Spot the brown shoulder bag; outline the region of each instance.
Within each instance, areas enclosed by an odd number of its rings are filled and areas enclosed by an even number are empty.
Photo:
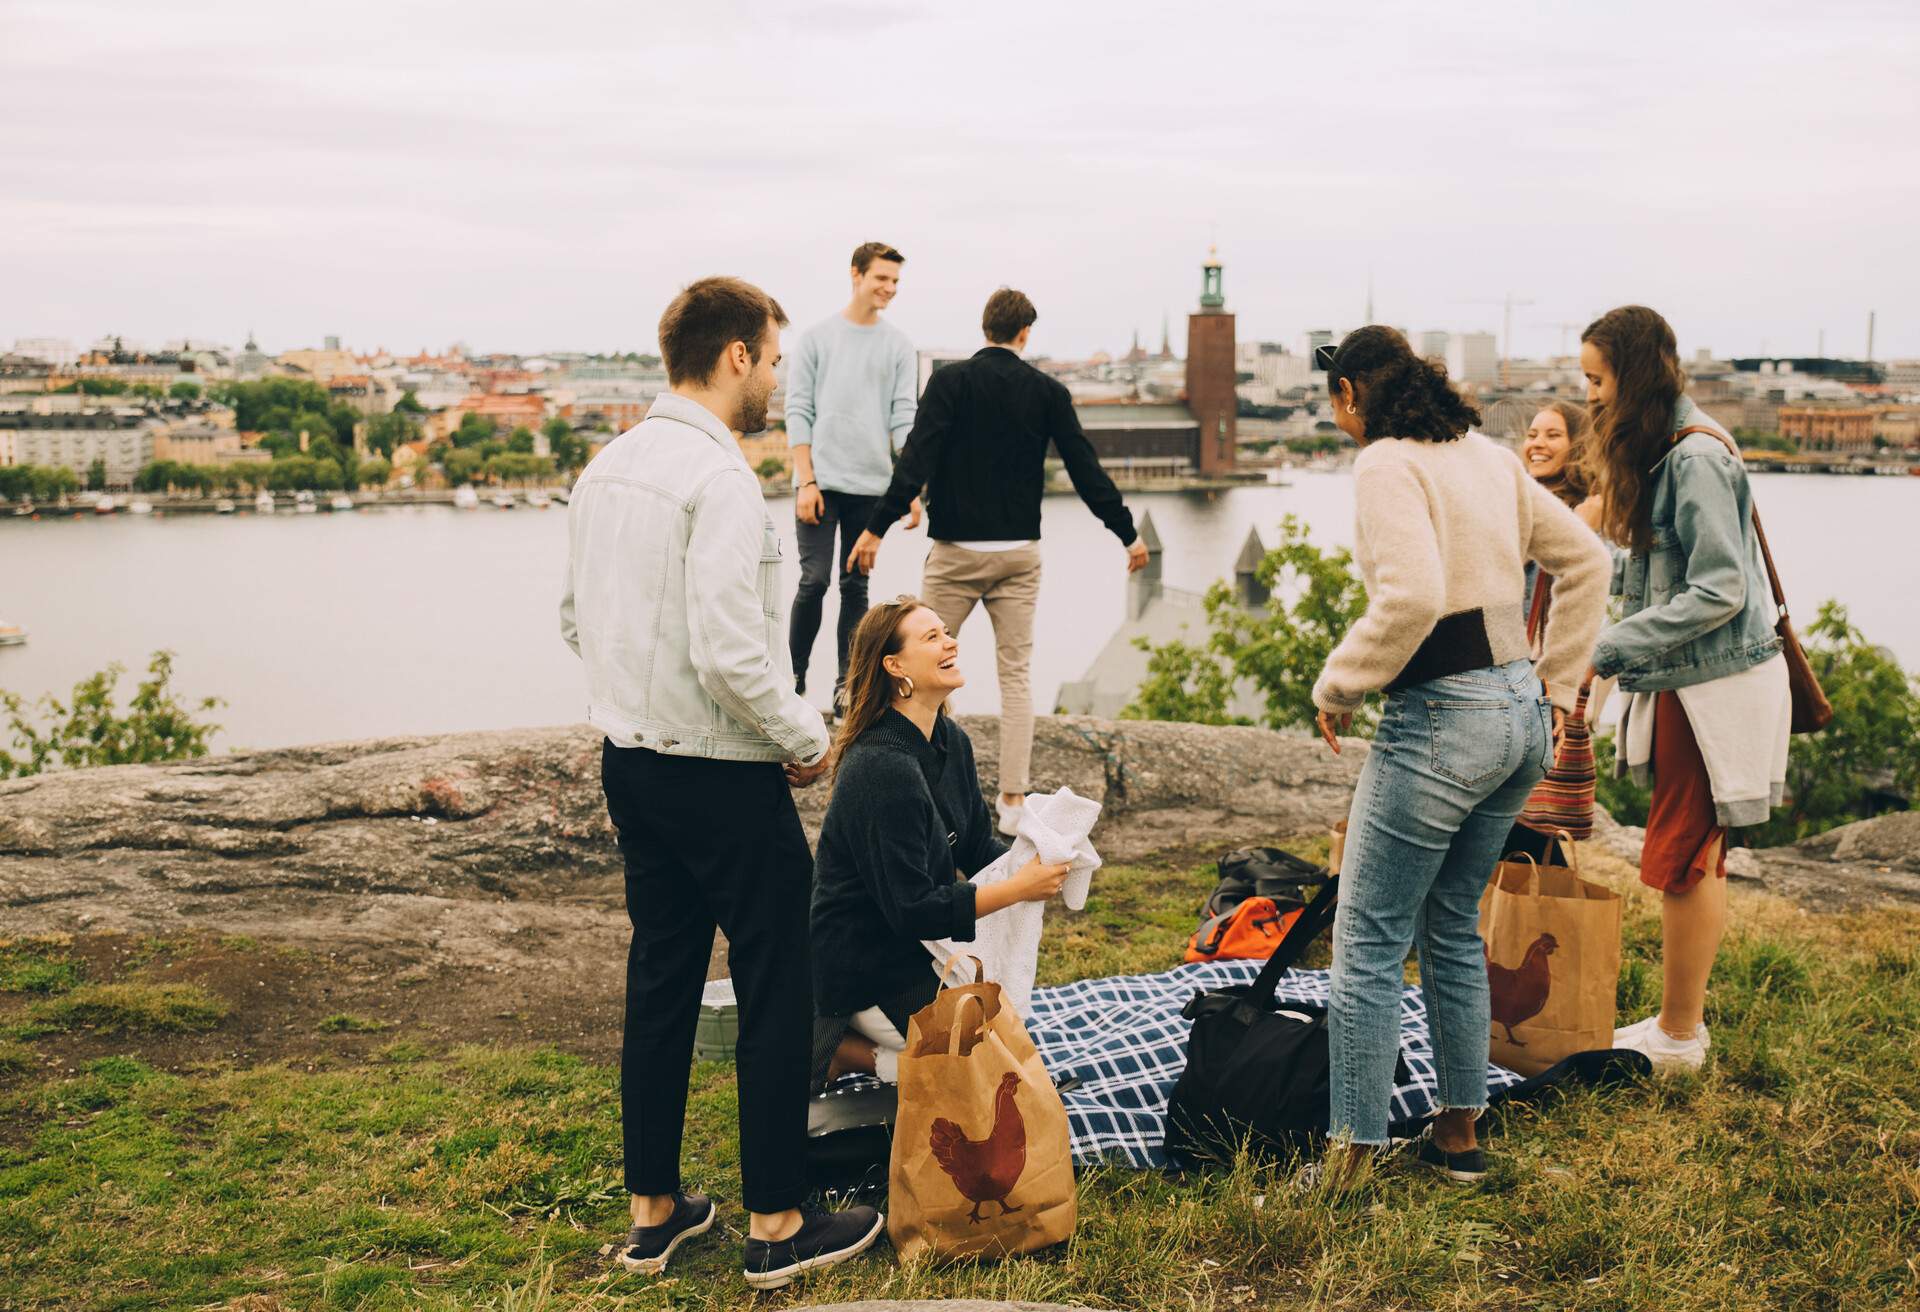
[[[1787,603],[1756,504],[1751,517],[1778,611],[1776,628],[1787,664],[1792,706],[1791,732],[1795,734],[1815,733],[1825,728],[1833,718],[1833,710],[1791,625]],[[1708,426],[1689,426],[1674,433],[1675,443],[1690,433],[1706,433],[1723,442],[1738,460],[1743,458],[1736,444],[1724,433]]]

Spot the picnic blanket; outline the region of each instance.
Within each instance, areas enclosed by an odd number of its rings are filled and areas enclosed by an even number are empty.
[[[1054,1081],[1080,1081],[1063,1092],[1074,1159],[1083,1165],[1115,1159],[1140,1168],[1164,1168],[1165,1112],[1170,1091],[1184,1067],[1191,1024],[1180,1013],[1195,992],[1252,982],[1262,963],[1250,960],[1188,964],[1163,973],[1091,979],[1034,991],[1026,1027]],[[1437,1085],[1421,990],[1409,986],[1402,994],[1400,1022],[1403,1057],[1411,1079],[1393,1090],[1392,1127],[1394,1134],[1409,1133],[1435,1110]],[[1328,972],[1294,969],[1284,974],[1277,993],[1282,1001],[1328,1003]],[[1520,1084],[1523,1077],[1503,1067],[1489,1066],[1489,1090],[1494,1094]]]

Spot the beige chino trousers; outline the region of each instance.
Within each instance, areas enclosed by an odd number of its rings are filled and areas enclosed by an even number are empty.
[[[973,551],[948,542],[933,542],[924,566],[920,596],[956,638],[977,603],[984,604],[994,632],[1002,707],[999,752],[1001,794],[1025,794],[1029,789],[1034,717],[1030,680],[1034,620],[1041,578],[1041,553],[1039,543],[1000,552]]]

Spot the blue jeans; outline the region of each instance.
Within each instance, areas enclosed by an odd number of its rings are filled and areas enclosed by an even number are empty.
[[[1417,944],[1441,1109],[1484,1109],[1487,1099],[1489,1004],[1483,944],[1478,929],[1478,904],[1512,824],[1544,771],[1550,750],[1551,708],[1530,661],[1522,660],[1414,685],[1390,695],[1352,803],[1335,923],[1329,1023],[1331,1131],[1363,1145],[1387,1143],[1391,1093],[1400,1040],[1400,1003],[1409,948]]]

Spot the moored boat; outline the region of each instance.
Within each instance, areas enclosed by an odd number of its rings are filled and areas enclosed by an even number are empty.
[[[314,514],[317,509],[314,494],[308,490],[300,490],[295,494],[295,514]]]
[[[0,619],[0,647],[14,646],[24,644],[28,638],[25,630]]]
[[[477,509],[479,502],[478,496],[474,488],[469,484],[461,484],[455,491],[453,497],[453,504],[456,509],[467,510]]]
[[[335,512],[355,510],[355,504],[351,497],[344,493],[336,493],[330,499],[328,506],[329,510]]]
[[[236,504],[232,499],[223,497],[216,502],[215,513],[223,515],[230,515],[236,513]]]

